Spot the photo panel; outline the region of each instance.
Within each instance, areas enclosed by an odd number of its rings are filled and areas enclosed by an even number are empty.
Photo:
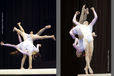
[[[37,69],[47,69],[54,70],[55,74],[56,72],[56,0],[9,0],[2,0],[0,4],[0,30],[0,53],[0,70],[6,69],[4,70],[11,69],[11,70],[18,69]]]
[[[98,0],[61,0],[61,76],[82,76],[79,74],[84,74],[88,72],[90,75],[90,73],[97,74],[102,74],[106,75],[108,74],[110,76],[111,70],[111,0],[106,0],[102,1]],[[89,45],[89,41],[88,42],[88,44],[85,40],[91,40],[89,36],[88,37],[88,28],[87,30],[83,27],[85,26],[77,26],[80,25],[84,25],[84,23],[85,22],[80,23],[80,18],[82,14],[83,10],[83,6],[86,10],[88,7],[88,13],[86,19],[82,18],[84,22],[85,20],[86,21],[85,24],[86,25],[89,25],[95,17],[95,14],[93,13],[96,12],[97,16],[97,18],[93,27],[89,29],[91,32],[91,36],[93,39],[93,45],[91,44]],[[88,52],[88,54],[87,55],[87,51],[90,46],[93,46],[93,51]],[[88,65],[89,68],[89,64],[91,68],[87,69],[86,67],[86,71],[84,68]],[[78,30],[76,30],[72,28],[81,28]],[[94,12],[92,11],[91,7],[95,8],[94,9]],[[94,37],[93,35],[92,37],[92,33],[97,35]],[[75,11],[79,11],[80,13],[77,12],[77,15]],[[76,21],[80,24],[78,24],[74,21]],[[78,39],[76,44],[76,38]],[[81,44],[81,38],[83,42]],[[86,46],[89,46],[87,48]],[[87,14],[87,9],[86,12]],[[74,38],[72,37],[74,36]],[[82,35],[82,39],[81,37]],[[86,42],[87,44],[85,44]],[[90,53],[92,52],[92,54]],[[87,58],[88,56],[89,58]],[[87,21],[87,24],[86,23]],[[73,36],[72,35],[73,33]],[[90,54],[90,57],[89,56]]]

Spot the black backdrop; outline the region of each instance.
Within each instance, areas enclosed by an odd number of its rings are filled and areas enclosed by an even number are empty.
[[[40,29],[49,24],[52,25],[52,28],[45,31],[42,35],[46,35],[44,34],[50,35],[54,34],[56,37],[56,0],[4,0],[0,2],[0,30],[1,28],[0,37],[0,41],[4,41],[4,43],[18,44],[19,42],[16,34],[17,33],[12,31],[14,26],[16,26],[18,29],[17,22],[21,21],[22,23],[23,28],[24,28],[26,33],[28,33],[32,30],[35,33],[37,33]],[[41,57],[39,58],[35,58],[37,59],[33,61],[33,68],[47,68],[56,67],[56,41],[55,41],[52,39],[47,39],[45,40],[35,41],[34,44],[41,43],[42,45],[41,49],[40,47],[40,51]],[[13,48],[0,46],[0,69],[7,68],[7,69],[12,68],[20,68],[20,65],[22,56],[21,54],[17,55],[11,55],[9,54],[10,52],[16,50]],[[2,35],[2,24],[1,26],[2,19],[1,21],[2,15],[1,17],[2,11],[4,15],[3,19],[4,17],[3,28],[4,26],[3,33]],[[28,66],[28,60],[27,58],[25,65],[26,69]]]
[[[95,25],[94,26],[93,31],[95,31],[97,35],[97,36],[94,41],[94,47],[93,58],[91,64],[92,69],[93,67],[94,73],[104,73],[111,72],[111,40],[111,4],[110,6],[111,1],[109,0],[61,0],[61,44],[61,75],[64,76],[75,76],[80,73],[80,74],[84,73],[83,67],[84,69],[85,65],[85,61],[84,57],[78,58],[77,58],[75,54],[75,50],[72,45],[72,44],[74,41],[69,34],[69,32],[73,25],[72,23],[72,19],[76,11],[81,11],[82,6],[85,4],[86,4],[86,6],[90,8],[91,7],[95,7],[95,9],[98,15],[98,19]],[[93,14],[91,10],[90,9],[90,13],[88,17],[88,21],[90,22],[93,18]],[[109,67],[108,65],[109,63]]]

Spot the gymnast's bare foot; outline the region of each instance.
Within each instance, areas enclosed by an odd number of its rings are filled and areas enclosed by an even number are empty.
[[[47,26],[44,27],[46,28],[51,28],[51,25],[47,25]]]
[[[15,28],[14,26],[13,31],[15,31],[16,27]]]
[[[40,47],[43,45],[39,44],[39,48]]]
[[[84,70],[86,74],[88,74],[88,70],[86,66],[84,69]]]
[[[53,40],[56,40],[54,35],[52,35]]]
[[[94,31],[92,34],[92,36],[97,37],[97,36]]]
[[[32,66],[31,66],[29,67],[28,68],[28,69],[32,69]]]
[[[4,45],[4,44],[1,40],[0,45]]]
[[[19,68],[22,69],[26,69],[23,67]]]
[[[90,74],[93,74],[93,71],[90,67],[89,70]]]

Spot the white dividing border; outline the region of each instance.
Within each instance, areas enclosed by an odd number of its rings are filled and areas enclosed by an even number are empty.
[[[34,74],[41,75],[49,75],[56,74],[56,69],[54,68],[47,68],[43,69],[0,69],[0,75],[36,75]]]

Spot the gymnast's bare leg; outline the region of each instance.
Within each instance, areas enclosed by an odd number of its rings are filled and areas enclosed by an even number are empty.
[[[15,31],[22,36],[25,41],[27,39],[26,34],[26,33],[21,31],[15,27],[14,27],[13,31]]]
[[[93,75],[93,71],[91,67],[90,68],[90,63],[92,58],[93,50],[93,41],[89,43],[86,41],[85,41],[87,46],[85,50],[85,54],[86,66],[84,69],[86,74],[88,74],[88,69],[91,75],[92,73]]]
[[[21,65],[20,69],[24,69],[24,66],[23,68],[27,55],[23,54],[23,57],[21,61]]]
[[[32,69],[32,55],[30,55],[29,58],[29,65],[28,69]]]
[[[86,49],[85,53],[86,57],[85,55],[86,64],[85,71],[87,75],[88,73],[88,69],[90,73],[93,73],[93,71],[90,66],[90,62],[92,57],[92,53],[89,52],[92,52],[93,46],[92,48],[93,44],[92,46],[93,40],[90,42],[86,41],[89,40],[94,39],[91,37],[92,35],[93,34],[89,35],[90,39],[88,38],[85,40],[84,40],[86,48],[85,51]],[[97,19],[97,15],[94,9],[95,8],[91,8],[91,10],[92,10],[94,14],[94,18],[90,24],[88,24],[88,21],[85,21],[83,24],[87,26],[89,26],[93,28],[93,26],[95,23]],[[81,24],[79,22],[78,23],[76,19],[75,19],[78,13],[76,11],[75,17],[74,15],[73,22],[77,25],[83,25]],[[84,33],[85,35],[87,34],[85,33]],[[74,37],[73,34],[72,37]],[[91,28],[90,30],[92,31]],[[90,33],[89,31],[88,33]],[[91,49],[90,50],[90,48],[91,48]],[[90,53],[90,54],[89,55],[89,53]]]
[[[25,31],[21,25],[21,22],[18,22],[17,24],[19,27],[21,31],[25,33]]]
[[[51,25],[48,25],[46,26],[40,30],[37,34],[37,35],[41,35],[45,30],[51,28]]]
[[[91,67],[90,68],[90,63],[92,58],[93,52],[93,47],[94,49],[93,44],[93,40],[90,42],[84,41],[87,43],[87,47],[85,52],[86,56],[85,55],[86,60],[86,64],[87,64],[85,68],[86,71],[88,71],[88,69],[90,73],[93,74],[93,71]],[[90,24],[89,23],[89,27],[90,25],[92,28],[95,23],[97,19],[97,15],[93,7],[90,9],[92,10],[94,14],[94,18]],[[87,68],[86,69],[86,67],[87,67]]]
[[[88,50],[89,45],[87,45],[86,44],[85,53],[85,57],[86,65],[84,69],[86,74],[88,74],[88,69],[90,65],[89,54],[89,48]],[[87,44],[87,42],[85,43]]]
[[[34,40],[38,40],[39,38],[39,40],[52,38],[53,39],[55,40],[55,36],[53,35],[50,36],[46,35],[42,36],[36,35],[32,35],[32,39]]]
[[[89,45],[89,58],[90,62],[91,62],[93,54],[93,48],[94,50],[93,44],[93,40]],[[91,67],[89,67],[89,70],[90,74],[93,74],[93,71]]]
[[[89,13],[89,9],[84,7],[87,5],[83,5],[80,17],[79,22],[79,23],[83,24],[83,22],[87,20],[87,16]]]

